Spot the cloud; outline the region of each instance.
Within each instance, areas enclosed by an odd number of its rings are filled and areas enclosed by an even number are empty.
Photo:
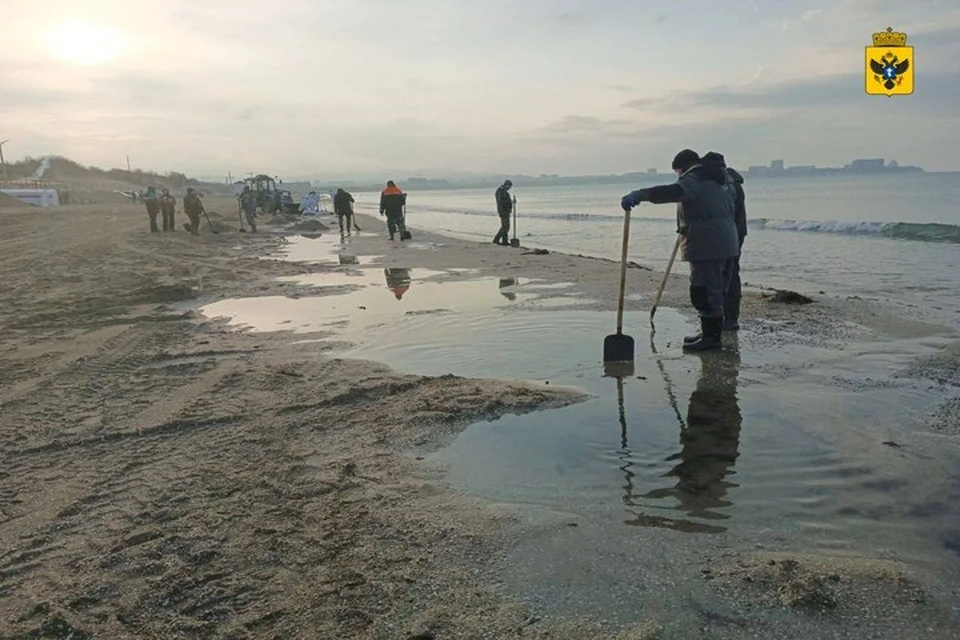
[[[884,155],[883,145],[924,144],[920,163],[955,162],[940,149],[958,143],[954,70],[960,55],[960,15],[926,1],[880,7],[880,13],[866,15],[866,0],[774,4],[735,0],[718,13],[688,12],[679,20],[661,5],[612,0],[603,5],[582,0],[486,1],[289,0],[277,6],[271,23],[254,0],[138,0],[119,12],[96,0],[34,0],[3,8],[8,43],[0,52],[0,117],[13,154],[80,153],[79,161],[107,166],[127,153],[158,168],[210,173],[266,170],[281,174],[353,170],[383,171],[403,176],[404,167],[561,173],[622,171],[673,154],[678,143],[724,145],[747,158],[800,154],[819,165],[860,148]],[[888,101],[862,95],[862,52],[871,32],[889,24],[908,33],[918,55],[917,94]],[[51,59],[40,37],[53,22],[81,16],[134,36],[125,55],[101,67],[77,68]],[[876,135],[880,125],[914,133],[913,141]],[[724,65],[714,65],[716,33],[726,38]],[[785,38],[776,27],[790,19],[791,32],[817,34]],[[908,119],[928,117],[941,129],[939,138],[931,133],[933,125]]]
[[[877,104],[878,97],[865,94],[865,77],[861,73],[832,75],[805,80],[762,85],[716,86],[693,91],[677,92],[657,98],[646,97],[635,99],[624,104],[626,108],[641,110],[698,111],[708,117],[711,110],[722,113],[747,109],[758,109],[789,112],[795,110],[844,108],[849,109],[862,109],[866,117]],[[931,73],[917,76],[914,95],[898,97],[902,112],[909,115],[946,117],[958,115],[956,106],[960,104],[960,70],[949,73]]]
[[[567,27],[581,27],[591,24],[591,19],[586,14],[578,12],[564,12],[551,17],[552,20],[561,24]]]

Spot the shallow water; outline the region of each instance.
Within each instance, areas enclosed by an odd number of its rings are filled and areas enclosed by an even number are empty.
[[[955,278],[960,266],[960,210],[956,204],[960,195],[960,174],[898,174],[893,180],[884,175],[750,179],[746,184],[749,229],[742,260],[743,278],[752,285],[787,288],[813,294],[822,290],[829,294],[858,296],[883,300],[915,317],[959,327],[960,301]],[[622,183],[515,187],[518,200],[517,233],[523,244],[551,250],[614,258],[619,256],[622,214],[619,208],[620,196],[637,186]],[[492,209],[494,184],[488,189],[439,190],[409,193],[408,221],[413,229],[427,229],[468,239],[488,241],[499,226]],[[658,269],[665,268],[675,236],[674,206],[644,204],[633,211],[629,258]],[[356,194],[358,211],[371,212],[376,208],[376,194]],[[919,241],[928,235],[922,230],[940,226],[947,232],[940,242]],[[674,265],[678,274],[687,273],[685,262]]]
[[[670,563],[707,548],[753,549],[760,546],[902,559],[926,568],[957,586],[960,479],[957,449],[915,429],[944,393],[928,383],[894,376],[918,354],[935,350],[939,340],[848,345],[841,351],[829,346],[751,347],[760,337],[746,328],[720,352],[683,356],[678,344],[691,323],[675,309],[660,308],[653,337],[643,314],[628,314],[624,331],[637,339],[634,372],[624,379],[603,376],[602,338],[612,332],[613,314],[567,308],[542,312],[571,302],[562,296],[565,284],[483,277],[472,271],[383,270],[361,255],[356,264],[293,280],[323,289],[318,297],[230,300],[203,307],[204,314],[230,317],[235,324],[261,330],[332,331],[347,345],[341,355],[379,360],[406,372],[538,380],[545,384],[578,385],[596,396],[573,406],[478,423],[467,428],[447,449],[423,453],[427,461],[445,468],[454,487],[484,500],[522,510],[531,519],[566,519],[580,526],[538,542],[520,539],[499,567],[505,585],[543,609],[602,611],[611,619],[636,619],[639,600],[649,598],[649,585],[623,583],[624,564],[663,545],[672,560],[663,559],[663,572],[677,571]],[[300,259],[316,258],[297,244]],[[314,245],[319,252],[336,250],[327,243]]]

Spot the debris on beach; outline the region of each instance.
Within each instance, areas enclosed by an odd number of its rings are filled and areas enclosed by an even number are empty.
[[[226,223],[222,222],[218,220],[210,220],[209,228],[213,231],[217,233],[226,232],[232,232],[237,231],[237,228]]]
[[[541,249],[533,249],[532,250],[523,252],[523,255],[549,255],[549,251],[545,249]]]
[[[653,269],[649,267],[642,265],[634,261],[628,261],[627,265],[629,269],[630,268],[652,271]]]
[[[321,232],[328,231],[329,227],[317,220],[306,220],[293,226],[293,230],[297,231],[316,232]]]
[[[799,293],[793,291],[780,289],[774,289],[772,294],[762,294],[762,296],[770,302],[788,304],[808,304],[813,303],[813,299]]]

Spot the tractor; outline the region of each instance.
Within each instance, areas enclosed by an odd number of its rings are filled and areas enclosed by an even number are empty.
[[[299,207],[288,190],[277,190],[277,183],[274,178],[264,174],[244,179],[243,184],[256,194],[258,207],[265,215],[280,212],[295,214],[299,212]]]

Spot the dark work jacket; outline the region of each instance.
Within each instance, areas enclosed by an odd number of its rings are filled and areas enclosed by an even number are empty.
[[[334,198],[334,211],[336,215],[352,215],[353,211],[351,205],[354,201],[354,199],[350,193],[341,189],[336,192]]]
[[[718,260],[739,256],[738,234],[734,219],[734,199],[728,186],[728,178],[725,170],[708,168],[700,165],[694,165],[678,178],[676,183],[646,189],[648,200],[653,203],[677,202],[677,218],[678,230],[682,234],[680,245],[681,259],[685,261]]]
[[[397,187],[388,187],[382,191],[380,199],[380,212],[383,213],[398,215],[402,214],[406,199],[406,194]]]
[[[195,194],[187,194],[183,200],[183,204],[184,212],[189,216],[200,216],[204,209],[201,199]]]
[[[502,217],[505,216],[509,216],[512,212],[512,200],[508,191],[502,184],[495,192],[495,197],[498,215]]]
[[[733,169],[728,167],[727,170],[728,175],[732,182],[729,185],[734,197],[735,214],[734,218],[738,233],[739,243],[741,247],[747,234],[747,229],[745,205],[745,193],[743,188],[744,178],[740,173]]]

